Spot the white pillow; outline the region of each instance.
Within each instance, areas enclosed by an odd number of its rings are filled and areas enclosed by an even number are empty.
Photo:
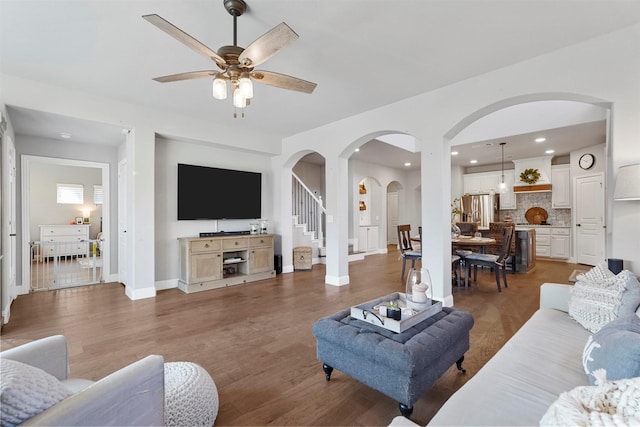
[[[608,275],[604,272],[602,266],[596,266],[590,272],[577,276],[577,282],[571,290],[571,296],[568,303],[570,316],[592,333],[596,333],[606,324],[616,319],[619,315],[634,312],[640,303],[640,284],[630,271],[625,270],[616,275],[612,274]]]
[[[559,397],[549,408],[540,421],[540,426],[585,426],[589,425],[612,426],[627,426],[640,424],[640,377],[609,382],[604,381],[598,385],[577,387],[568,392],[562,393]]]
[[[41,369],[23,363],[8,359],[0,358],[0,426],[5,427],[18,425],[49,408],[72,394],[58,379]]]

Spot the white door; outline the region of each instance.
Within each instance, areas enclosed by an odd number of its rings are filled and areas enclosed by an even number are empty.
[[[0,220],[3,221],[2,228],[4,235],[0,237],[3,241],[3,245],[5,249],[3,253],[4,256],[2,274],[2,310],[8,310],[2,313],[6,321],[8,321],[10,304],[17,296],[16,280],[17,276],[17,260],[16,213],[16,156],[14,143],[9,136],[5,136],[5,150],[2,157],[5,162],[2,168],[6,168],[6,180],[3,184],[2,194],[3,216]]]
[[[575,216],[576,256],[577,263],[595,266],[604,260],[605,254],[605,240],[604,195],[604,181],[602,173],[593,175],[581,176],[576,178],[575,204],[576,208]]]
[[[126,160],[123,160],[118,163],[118,270],[119,282],[126,284],[128,280],[127,261],[127,202],[127,190]]]
[[[388,192],[387,195],[387,240],[388,244],[397,244],[398,207],[398,192]]]

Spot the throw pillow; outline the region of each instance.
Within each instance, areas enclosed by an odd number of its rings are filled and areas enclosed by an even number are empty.
[[[0,358],[0,423],[2,427],[14,426],[20,424],[59,402],[71,394],[58,379],[43,370],[17,361]]]
[[[588,339],[583,355],[583,366],[591,384],[596,382],[595,374],[596,370],[603,370],[608,380],[618,380],[627,378],[640,377],[640,319],[634,312],[623,316],[609,323]]]
[[[579,280],[593,281],[597,281],[611,278],[615,276],[615,274],[609,270],[606,262],[602,262],[590,270],[575,277]]]
[[[571,290],[571,296],[569,300],[569,315],[589,331],[595,333],[606,324],[614,320],[620,315],[635,312],[640,302],[640,284],[632,273],[626,269],[615,276],[607,278],[602,278],[603,274],[601,266],[596,266],[594,274],[587,274],[579,275],[576,283]]]
[[[557,400],[551,405],[540,421],[540,426],[585,426],[589,425],[610,426],[623,426],[638,425],[640,421],[640,378],[635,378],[609,382],[594,386],[582,386],[561,394]]]

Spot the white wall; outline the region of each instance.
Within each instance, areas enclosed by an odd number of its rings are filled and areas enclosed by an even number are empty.
[[[325,192],[324,175],[324,164],[320,165],[313,163],[303,161],[299,161],[292,170],[312,192],[317,197],[321,197],[324,199]]]
[[[155,281],[162,284],[161,288],[177,286],[177,280],[179,276],[179,251],[177,237],[197,237],[200,232],[249,230],[252,220],[205,220],[177,221],[177,164],[181,163],[212,167],[242,170],[262,173],[262,218],[269,219],[273,217],[273,178],[270,168],[269,156],[237,150],[180,142],[159,138],[155,145],[155,163],[156,167],[155,182],[156,191],[155,206]],[[202,192],[203,197],[207,197],[207,188],[203,187],[197,190]],[[269,231],[273,232],[273,224],[269,223]],[[219,183],[219,185],[233,185],[233,183]]]

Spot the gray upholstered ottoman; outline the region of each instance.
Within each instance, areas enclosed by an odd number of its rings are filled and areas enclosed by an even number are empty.
[[[313,327],[313,332],[317,339],[317,358],[321,361],[328,381],[334,368],[398,401],[402,415],[409,417],[413,410],[413,405],[439,378],[454,362],[463,373],[462,363],[465,353],[469,348],[469,332],[475,321],[469,313],[444,306],[441,312],[401,333],[396,333],[351,317],[350,308],[319,320]]]

